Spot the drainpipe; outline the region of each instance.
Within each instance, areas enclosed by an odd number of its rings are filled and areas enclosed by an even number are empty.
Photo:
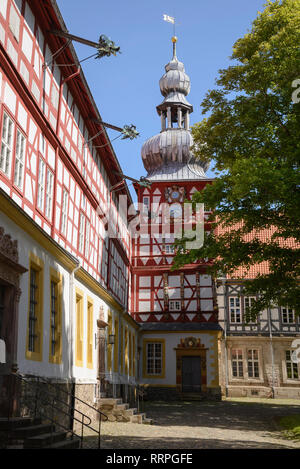
[[[74,375],[73,371],[74,359],[73,347],[74,343],[74,329],[73,325],[74,309],[74,282],[75,274],[81,267],[81,265],[78,261],[78,265],[71,271],[69,279],[69,369],[70,379],[73,380]]]
[[[224,339],[225,369],[225,397],[228,397],[228,364],[227,343],[227,315],[228,311],[227,304],[227,293],[226,278],[222,278],[222,283],[224,295],[223,294],[224,300]]]
[[[267,309],[268,319],[269,330],[270,346],[271,355],[272,371],[272,385],[271,387],[272,395],[273,400],[275,396],[274,385],[275,379],[274,360],[273,338],[272,334],[271,323],[271,309],[269,308]]]

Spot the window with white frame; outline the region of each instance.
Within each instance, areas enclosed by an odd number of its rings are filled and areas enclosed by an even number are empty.
[[[230,322],[235,323],[241,323],[242,321],[241,309],[240,304],[240,298],[238,297],[229,297],[229,306],[230,318]]]
[[[258,350],[252,349],[248,349],[247,354],[248,375],[249,378],[259,378],[259,357]]]
[[[232,349],[231,352],[232,375],[235,378],[243,378],[244,375],[243,370],[243,353],[241,349]]]
[[[10,177],[10,173],[12,156],[13,140],[13,136],[14,124],[11,118],[4,112],[3,115],[2,132],[1,143],[0,164],[0,168],[6,175],[6,176]]]
[[[90,238],[90,222],[87,218],[86,220],[85,233],[85,256],[88,260],[89,256]]]
[[[45,186],[45,174],[46,166],[44,160],[40,158],[39,163],[38,180],[37,201],[37,207],[42,211],[44,210],[44,206]]]
[[[151,342],[146,344],[147,370],[147,374],[150,375],[160,375],[162,372],[163,349],[163,344],[159,342]]]
[[[14,172],[14,182],[17,187],[22,190],[23,188],[24,171],[25,161],[25,142],[26,140],[24,135],[18,130],[17,129],[16,146],[15,171]]]
[[[51,219],[52,215],[53,195],[53,185],[54,177],[52,172],[47,168],[46,190],[45,210],[45,214],[48,219]]]
[[[294,363],[292,360],[292,353],[290,350],[286,350],[285,353],[285,361],[286,369],[287,379],[299,379],[298,363]]]
[[[10,29],[14,36],[17,41],[19,41],[20,27],[20,17],[14,4],[11,4],[9,19],[9,25]]]
[[[244,305],[245,321],[247,316],[248,315],[251,308],[256,299],[256,297],[249,297],[245,296],[244,299]],[[249,318],[248,323],[256,323],[257,321],[257,319],[252,320],[254,319]]]
[[[165,253],[168,254],[174,254],[175,252],[175,246],[170,244],[166,244],[165,247]]]
[[[172,311],[181,311],[181,301],[179,300],[169,300],[169,310]]]
[[[66,235],[67,229],[67,225],[68,205],[68,194],[67,190],[63,189],[62,198],[61,218],[61,233],[64,235]]]
[[[108,256],[109,238],[107,237],[105,237],[102,243],[102,257],[101,274],[105,284],[107,283],[108,262]]]
[[[148,196],[144,196],[143,199],[143,214],[148,216],[148,214],[150,210],[150,197]]]
[[[83,213],[81,211],[80,215],[79,228],[79,233],[78,248],[79,252],[83,254],[84,249],[85,235],[85,217]]]
[[[287,306],[281,308],[281,312],[282,322],[286,324],[296,323],[295,322],[295,313],[294,309],[290,308]]]
[[[175,203],[171,205],[170,206],[170,218],[175,219],[176,219],[182,218],[182,206],[180,204]]]

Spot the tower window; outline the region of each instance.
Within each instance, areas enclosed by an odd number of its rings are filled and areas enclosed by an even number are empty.
[[[179,300],[170,300],[169,303],[169,310],[172,311],[181,311],[181,301]]]

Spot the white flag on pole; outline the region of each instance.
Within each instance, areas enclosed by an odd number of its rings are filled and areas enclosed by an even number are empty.
[[[165,13],[163,16],[163,20],[169,22],[173,24],[175,23],[175,18],[167,15]]]

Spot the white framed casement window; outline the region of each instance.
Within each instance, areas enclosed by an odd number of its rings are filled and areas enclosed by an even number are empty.
[[[10,177],[12,156],[13,140],[14,124],[11,118],[4,111],[3,115],[2,132],[1,142],[0,165],[0,169],[4,172],[7,177]]]
[[[42,211],[44,211],[44,207],[45,189],[45,178],[46,166],[44,160],[40,158],[39,161],[38,180],[37,201],[37,207]]]
[[[9,19],[9,26],[12,33],[16,40],[19,42],[20,26],[20,17],[18,13],[14,4],[12,3],[11,5]]]
[[[84,250],[85,238],[85,217],[83,213],[81,212],[80,211],[79,229],[78,248],[79,252],[83,254]]]
[[[240,349],[232,349],[231,352],[231,356],[232,376],[234,378],[243,378],[244,376],[243,356],[243,351]]]
[[[51,219],[52,215],[53,195],[53,185],[54,177],[52,172],[47,168],[46,188],[45,207],[45,214],[48,219]]]
[[[148,196],[144,196],[143,199],[143,214],[147,216],[148,216],[148,214],[150,210],[150,197]]]
[[[43,134],[40,134],[39,145],[39,149],[40,153],[44,156],[45,154],[46,143],[45,142],[45,138]]]
[[[238,297],[229,297],[229,304],[230,322],[233,323],[242,323],[242,319],[240,302],[240,298]]]
[[[14,181],[15,185],[21,190],[23,189],[24,171],[25,161],[25,155],[26,139],[24,135],[17,128],[16,145],[16,156],[15,160]]]
[[[182,217],[182,206],[178,203],[173,203],[175,204],[171,204],[169,208],[170,210],[170,218],[173,219],[181,219]]]
[[[294,309],[290,308],[287,306],[283,307],[281,307],[281,313],[282,323],[288,324],[292,324],[296,322],[295,319],[295,313]]]
[[[101,274],[105,284],[107,283],[107,279],[108,263],[108,251],[109,241],[108,237],[105,237],[102,242],[102,257]]]
[[[292,361],[292,354],[291,350],[286,350],[285,353],[285,357],[286,375],[287,379],[298,380],[299,378],[299,363],[296,363]]]
[[[85,224],[85,256],[88,260],[89,259],[89,255],[90,239],[90,222],[87,218]]]
[[[67,228],[67,224],[68,206],[68,193],[66,189],[63,189],[62,200],[61,219],[61,233],[64,235],[66,235]]]
[[[256,297],[248,297],[246,296],[243,298],[244,302],[243,300],[244,312],[246,316],[247,314],[252,306],[253,306],[253,304],[256,299]],[[251,324],[256,324],[258,319],[258,318],[255,320],[250,320],[246,322]]]
[[[166,244],[165,247],[165,253],[168,254],[174,254],[175,252],[175,246],[170,244]]]
[[[181,311],[181,301],[179,300],[169,300],[169,311]]]
[[[85,141],[83,149],[83,163],[84,161],[83,168],[83,178],[85,179],[87,175],[88,161],[88,145]]]
[[[161,375],[162,371],[162,367],[163,351],[162,343],[158,342],[151,342],[146,344],[147,348],[147,356],[147,366],[146,371],[147,375]]]
[[[254,349],[249,349],[247,352],[247,360],[248,374],[248,378],[253,378],[257,379],[260,377],[259,374],[259,354],[258,350]]]

